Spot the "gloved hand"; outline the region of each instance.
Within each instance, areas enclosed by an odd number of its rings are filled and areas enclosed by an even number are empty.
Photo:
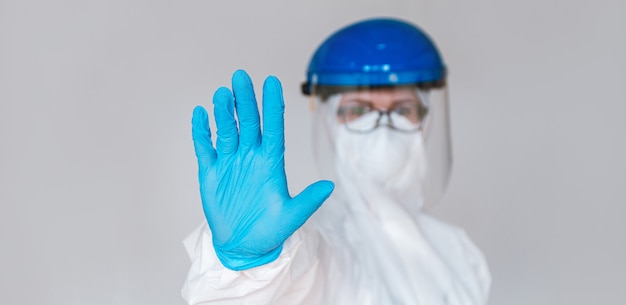
[[[321,205],[330,195],[334,187],[332,181],[319,181],[309,186],[294,198],[289,195],[284,166],[284,106],[281,84],[276,77],[270,76],[265,81],[263,89],[263,134],[261,134],[258,109],[251,79],[243,70],[234,73],[232,80],[233,93],[227,88],[219,88],[215,93],[213,99],[217,132],[216,149],[212,144],[206,109],[198,105],[194,110],[192,121],[192,134],[199,167],[199,180],[203,209],[213,236],[213,245],[217,256],[225,267],[234,270],[244,270],[272,262],[280,255],[284,241],[296,231]],[[234,115],[235,108],[239,122],[239,130]]]

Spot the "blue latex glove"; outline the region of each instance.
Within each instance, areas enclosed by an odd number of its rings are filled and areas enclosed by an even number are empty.
[[[234,270],[244,270],[272,262],[280,255],[284,241],[296,231],[321,205],[330,195],[334,187],[332,181],[318,181],[293,198],[289,195],[284,166],[284,106],[281,84],[276,77],[270,76],[265,81],[263,89],[263,134],[261,135],[259,115],[251,78],[243,71],[234,72],[232,80],[233,93],[227,88],[219,88],[215,93],[213,99],[217,132],[216,149],[212,144],[206,109],[200,106],[193,109],[192,132],[199,169],[199,180],[203,209],[213,236],[213,245],[217,256],[225,267]],[[235,108],[239,122],[239,129],[234,116]]]

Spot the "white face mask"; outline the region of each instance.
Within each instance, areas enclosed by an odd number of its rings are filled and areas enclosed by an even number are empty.
[[[385,126],[381,126],[368,133],[356,133],[348,130],[343,126],[338,126],[336,139],[337,157],[339,176],[347,179],[362,191],[373,190],[381,191],[395,198],[399,202],[415,206],[423,198],[423,182],[426,171],[426,154],[421,133],[417,132],[406,133],[393,130]],[[421,207],[412,206],[411,210]]]

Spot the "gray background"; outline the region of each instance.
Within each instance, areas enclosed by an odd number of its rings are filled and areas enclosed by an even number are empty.
[[[435,38],[450,68],[451,111],[455,164],[449,192],[433,212],[445,220],[464,227],[488,258],[494,279],[490,304],[626,304],[626,194],[626,141],[626,2],[622,0],[577,1],[555,0],[529,0],[307,1],[34,1],[0,0],[0,304],[183,304],[179,294],[189,263],[180,241],[202,220],[190,130],[191,110],[197,104],[209,105],[213,90],[230,82],[230,74],[237,68],[247,69],[259,86],[266,75],[275,74],[284,82],[287,105],[287,169],[292,193],[316,179],[311,153],[309,112],[306,100],[297,89],[312,51],[331,31],[361,18],[375,16],[397,16],[416,22]]]

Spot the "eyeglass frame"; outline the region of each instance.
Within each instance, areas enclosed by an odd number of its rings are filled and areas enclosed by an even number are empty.
[[[385,125],[389,128],[400,132],[409,133],[417,132],[423,130],[429,111],[429,107],[422,101],[422,97],[420,95],[420,99],[414,101],[408,100],[394,102],[388,110],[384,110],[373,106],[373,103],[359,100],[352,101],[366,106],[371,109],[370,112],[376,111],[379,115],[371,129],[363,130],[358,130],[350,128],[348,121],[344,118],[346,114],[342,111],[341,105],[337,108],[337,116],[340,117],[347,130],[357,133],[369,133],[381,126],[380,122],[383,115],[387,115],[388,121]],[[405,130],[406,129],[401,129],[394,125],[393,120],[390,114],[392,113],[398,104],[407,103],[409,102],[415,102],[417,105],[419,122],[415,129]]]

